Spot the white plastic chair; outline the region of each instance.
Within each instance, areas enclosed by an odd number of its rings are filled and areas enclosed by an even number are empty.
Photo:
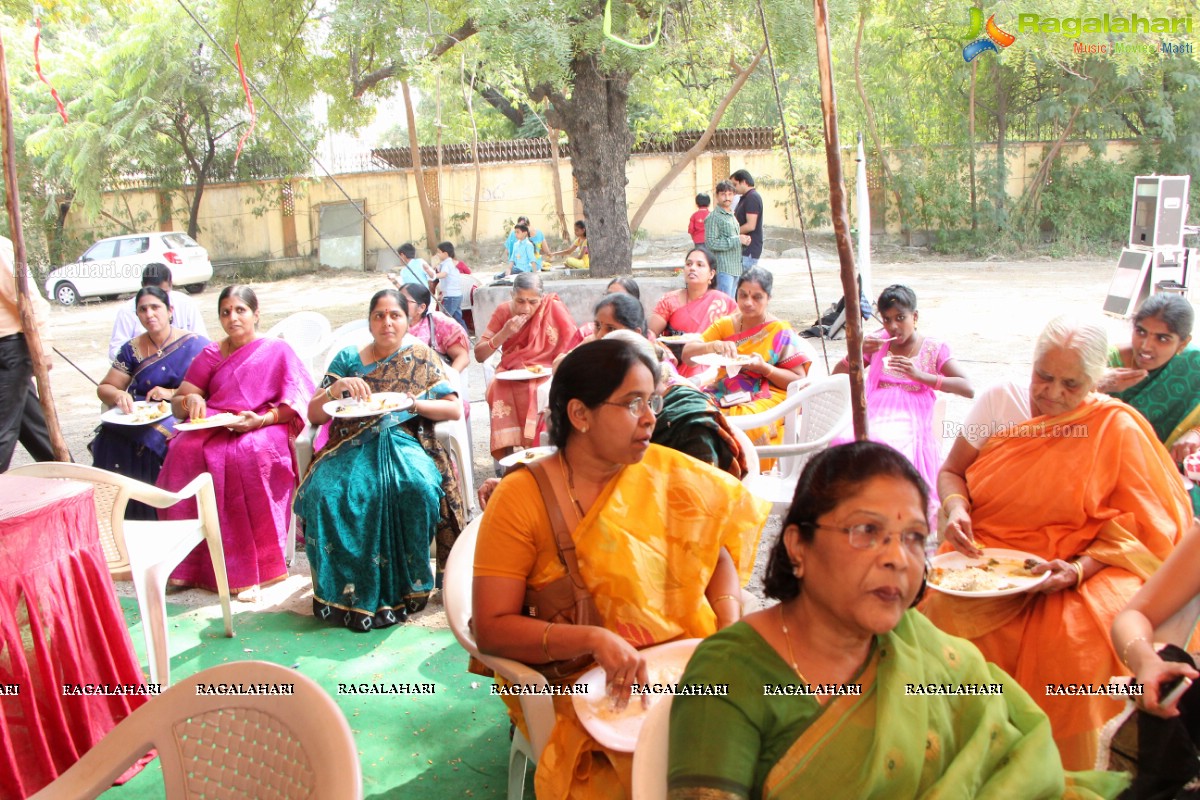
[[[648,712],[638,737],[633,756],[631,788],[633,800],[666,800],[668,787],[669,737],[670,713],[674,696],[668,694],[663,696]]]
[[[473,472],[473,454],[469,436],[469,427],[465,417],[457,420],[446,420],[435,423],[434,429],[436,438],[446,449],[451,459],[457,465],[464,502],[469,513],[474,513],[476,509]],[[465,377],[448,365],[443,366],[449,382],[461,399],[467,391]]]
[[[850,420],[850,389],[848,375],[840,374],[821,378],[810,383],[795,382],[789,386],[787,399],[773,408],[758,414],[726,417],[731,426],[746,431],[782,420],[784,424],[783,444],[754,446],[758,458],[778,458],[777,473],[749,476],[744,484],[756,495],[770,501],[776,514],[785,513],[792,500],[800,473],[811,454],[825,448]]]
[[[447,621],[456,639],[468,653],[513,684],[543,687],[548,685],[545,676],[520,662],[496,656],[482,654],[477,647],[471,627],[474,553],[481,518],[476,518],[460,534],[449,556],[443,580],[443,595]],[[519,729],[514,729],[510,752],[507,797],[511,800],[519,800],[523,797],[526,771],[530,762],[536,762],[547,742],[555,724],[553,702],[549,694],[521,695],[520,704],[529,732],[528,740]]]
[[[206,542],[212,560],[224,621],[226,637],[233,638],[229,591],[215,494],[211,474],[203,473],[177,492],[171,492],[106,470],[71,463],[40,462],[13,469],[11,473],[47,478],[83,481],[93,485],[102,548],[114,580],[132,580],[145,635],[151,682],[167,685],[170,681],[170,657],[167,636],[165,589],[170,573],[199,543]],[[128,500],[135,500],[155,508],[167,508],[189,498],[196,498],[198,513],[197,519],[144,521],[124,519]]]
[[[307,368],[311,371],[315,360],[322,352],[321,347],[330,334],[331,326],[327,318],[315,311],[301,311],[289,316],[271,328],[266,335],[287,341]]]
[[[113,781],[150,750],[157,749],[167,798],[255,798],[259,800],[354,800],[363,798],[361,769],[353,735],[345,717],[332,698],[314,680],[294,670],[262,661],[243,661],[220,665],[200,672],[153,698],[122,721],[66,772],[33,796],[34,800],[78,800],[98,797],[111,787]],[[290,684],[294,693],[290,696],[197,694],[200,684]]]

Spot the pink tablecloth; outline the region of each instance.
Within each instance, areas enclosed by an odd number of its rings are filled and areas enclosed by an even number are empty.
[[[88,484],[0,474],[0,737],[0,799],[27,797],[55,779],[144,700],[145,696],[74,695],[63,686],[124,686],[144,683],[100,545],[92,489]]]

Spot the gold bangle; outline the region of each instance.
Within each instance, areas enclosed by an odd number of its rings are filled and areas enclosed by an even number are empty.
[[[335,399],[331,392],[331,388],[332,384],[325,388],[325,392],[330,401],[332,401]]]
[[[714,605],[724,600],[732,600],[738,603],[739,607],[741,604],[741,598],[735,595],[731,594],[725,594],[718,597],[714,599],[710,605]]]
[[[1121,660],[1123,664],[1131,669],[1128,658],[1128,654],[1131,647],[1139,641],[1150,644],[1149,639],[1144,636],[1139,636],[1130,640],[1123,649]]]
[[[553,661],[548,649],[548,638],[550,630],[556,623],[551,622],[546,625],[543,631],[542,642],[543,652],[547,662]]]
[[[972,505],[970,500],[966,495],[959,493],[953,493],[941,499],[941,507],[946,509],[947,502],[951,499],[956,497],[964,500],[965,507],[969,513],[972,509]]]
[[[1077,580],[1074,589],[1079,590],[1084,580],[1084,569],[1082,563],[1078,560],[1070,562],[1077,572]]]

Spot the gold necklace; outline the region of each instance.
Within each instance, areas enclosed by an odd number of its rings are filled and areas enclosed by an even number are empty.
[[[560,450],[558,453],[560,461],[562,465],[567,478],[568,493],[578,512],[581,519],[586,515],[575,493],[575,489],[573,481],[573,471]]]
[[[781,602],[779,606],[780,612],[780,623],[783,635],[784,635],[788,653],[788,657],[792,668],[799,677],[802,684],[808,684],[808,681],[799,669],[794,655],[792,643],[789,630],[787,626],[783,611],[783,605]]]

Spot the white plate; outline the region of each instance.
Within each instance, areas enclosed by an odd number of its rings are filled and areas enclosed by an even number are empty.
[[[205,418],[204,420],[196,421],[181,422],[176,424],[175,430],[184,432],[208,429],[227,426],[236,423],[241,419],[240,415],[224,412]]]
[[[985,548],[982,558],[972,559],[956,551],[941,554],[933,558],[930,563],[933,568],[953,569],[986,564],[989,558],[1022,561],[1032,558],[1042,563],[1045,559],[1024,551],[1000,548]],[[1047,580],[1052,574],[1048,571],[1036,576],[1004,576],[1010,585],[1002,589],[982,591],[967,591],[943,588],[930,581],[929,587],[946,594],[965,598],[991,598],[1023,593]]]
[[[644,706],[640,695],[632,695],[626,708],[620,712],[612,711],[612,700],[607,696],[605,671],[598,665],[577,678],[577,685],[586,685],[588,693],[571,695],[578,718],[585,728],[600,744],[620,752],[633,752],[645,717],[650,707],[667,695],[661,694],[644,695],[649,702]],[[678,683],[699,639],[687,639],[650,647],[641,651],[647,662],[648,679],[650,683]]]
[[[1200,452],[1196,452],[1186,457],[1183,462],[1183,465],[1186,476],[1193,481],[1200,481]]]
[[[402,393],[385,392],[372,394],[369,400],[356,404],[347,399],[329,401],[322,406],[323,410],[332,417],[348,419],[376,416],[396,411],[403,411],[413,406],[415,402],[409,395]]]
[[[111,408],[101,414],[101,421],[118,425],[137,426],[155,423],[167,418],[171,415],[170,405],[169,401],[134,401],[132,414],[126,414],[118,407]],[[159,407],[161,402],[167,410],[161,412],[154,410]]]
[[[667,344],[681,344],[694,341],[702,341],[703,338],[701,334],[691,333],[689,334],[680,334],[669,336],[658,336],[655,341]]]
[[[510,380],[514,381],[531,380],[551,377],[552,373],[550,367],[542,367],[541,371],[535,372],[525,369],[521,369],[509,370],[496,373],[494,377],[501,380]]]
[[[543,456],[551,454],[557,451],[557,447],[553,446],[541,446],[515,452],[499,460],[499,465],[506,468],[519,464],[526,464]]]
[[[741,355],[731,358],[715,353],[706,353],[691,358],[691,361],[699,365],[718,367],[735,367],[740,368],[750,363],[752,360],[751,356]]]

